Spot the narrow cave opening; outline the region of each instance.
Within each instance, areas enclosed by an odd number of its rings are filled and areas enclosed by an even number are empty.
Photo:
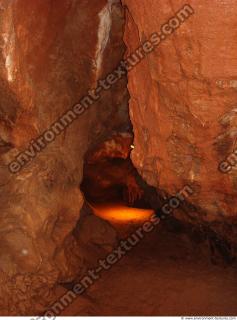
[[[236,51],[234,45],[237,6],[233,6],[234,1],[219,1],[218,5],[206,0],[197,5],[180,7],[180,1],[109,0],[37,1],[3,1],[0,5],[0,31],[1,39],[0,68],[0,130],[1,180],[0,315],[34,315],[35,319],[62,316],[108,316],[233,315],[237,312],[236,298],[237,216],[235,208],[236,190],[236,176],[228,165],[230,148],[235,145],[236,123],[235,89]],[[25,164],[18,173],[9,172],[9,165],[19,165],[15,160]],[[42,142],[42,148],[33,142]]]
[[[93,210],[95,214],[113,223],[118,222],[129,223],[143,220],[151,215],[153,211],[145,192],[147,185],[134,167],[130,157],[132,151],[134,147],[133,142],[133,133],[131,129],[123,132],[115,132],[109,137],[87,152],[84,161],[84,175],[80,188],[84,195],[87,202]]]

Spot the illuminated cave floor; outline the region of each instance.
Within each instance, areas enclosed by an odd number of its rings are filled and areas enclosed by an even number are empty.
[[[208,257],[207,252],[191,242],[186,235],[168,231],[164,223],[160,223],[151,234],[147,234],[140,244],[129,253],[117,264],[108,271],[104,271],[101,278],[87,291],[86,295],[78,298],[63,314],[73,316],[119,316],[174,315],[215,315],[224,316],[237,314],[237,270],[229,266],[213,265]],[[103,214],[108,217],[108,210]]]
[[[149,217],[153,214],[153,210],[151,209],[141,209],[128,207],[121,203],[115,203],[117,204],[112,203],[114,204],[104,204],[90,205],[93,209],[95,214],[104,219],[110,222],[115,225],[118,224],[123,224],[125,225],[129,223],[131,224],[136,223],[140,223],[144,222],[149,219]]]
[[[107,221],[115,227],[118,233],[121,238],[125,238],[129,236],[134,230],[150,219],[153,214],[154,213],[152,209],[143,209],[128,207],[121,203],[113,203],[109,204],[101,204],[91,205],[95,215]]]

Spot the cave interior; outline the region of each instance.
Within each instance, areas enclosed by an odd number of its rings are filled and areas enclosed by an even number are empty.
[[[0,280],[0,316],[48,316],[186,316],[190,315],[233,316],[237,311],[236,297],[237,293],[236,261],[237,251],[236,176],[227,161],[221,165],[229,174],[222,174],[217,168],[224,155],[228,155],[236,141],[236,79],[236,48],[231,47],[236,36],[236,17],[237,7],[233,0],[218,2],[203,1],[198,5],[192,0],[182,6],[182,1],[122,0],[33,0],[0,1],[0,84],[1,94],[0,99],[1,213]],[[160,41],[153,30],[162,30]]]

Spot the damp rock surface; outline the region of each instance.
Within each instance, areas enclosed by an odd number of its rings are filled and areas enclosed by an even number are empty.
[[[236,5],[235,1],[205,1],[199,2],[190,0],[188,4],[193,8],[194,13],[171,34],[166,37],[153,52],[147,55],[144,60],[128,73],[128,85],[130,96],[130,114],[133,125],[135,139],[134,143],[135,147],[132,153],[132,160],[139,172],[148,183],[167,192],[172,196],[188,185],[192,186],[194,192],[187,201],[194,205],[185,212],[176,212],[177,217],[184,220],[204,222],[211,225],[223,235],[236,242],[236,203],[236,172],[234,168],[227,174],[223,174],[218,168],[219,164],[231,153],[236,143],[236,93],[237,65],[235,39],[236,29],[235,25]],[[160,32],[160,28],[179,12],[185,4],[183,1],[151,1],[122,0],[127,12],[126,19],[125,41],[127,46],[127,56],[131,55],[154,32]]]
[[[81,243],[75,233],[84,199],[79,187],[83,177],[84,157],[87,151],[102,142],[113,133],[129,128],[127,80],[125,76],[109,90],[104,90],[100,99],[41,152],[28,163],[15,175],[9,172],[8,165],[18,154],[26,149],[31,141],[43,133],[66,111],[79,101],[91,89],[95,87],[98,80],[117,67],[124,55],[123,34],[128,55],[134,50],[184,5],[181,0],[162,0],[152,1],[122,0],[126,10],[126,28],[124,36],[124,15],[119,1],[93,0],[14,0],[1,0],[0,7],[0,192],[1,215],[0,220],[0,315],[40,315],[55,299],[54,285],[71,281],[83,271],[85,258]],[[190,206],[174,212],[180,219],[205,223],[211,226],[215,233],[231,242],[236,243],[236,172],[233,168],[227,175],[218,171],[218,165],[235,148],[236,132],[236,79],[237,75],[236,42],[236,5],[234,1],[211,1],[205,0],[200,3],[190,0],[194,14],[129,73],[130,115],[133,124],[135,140],[132,161],[147,183],[170,195],[176,194],[186,185],[192,185],[193,193],[188,200]],[[89,218],[81,238],[90,241],[88,232],[93,228],[104,228],[108,237],[108,242],[100,233],[92,242],[108,249],[115,238],[115,232],[96,218]],[[123,282],[133,272],[130,266]],[[221,288],[220,282],[214,288]]]
[[[111,131],[128,124],[126,76],[120,80],[112,89],[101,94],[101,99],[71,125],[17,174],[11,174],[8,170],[8,164],[17,155],[28,147],[30,142],[46,131],[63,113],[79,102],[89,89],[93,89],[98,79],[102,78],[115,68],[123,56],[124,46],[122,39],[124,19],[122,8],[117,1],[96,0],[68,1],[38,0],[34,1],[22,0],[13,1],[3,0],[0,7],[0,87],[1,91],[0,104],[0,150],[1,156],[0,176],[1,182],[0,191],[1,215],[0,219],[1,231],[0,262],[0,315],[27,315],[40,314],[53,298],[55,282],[71,281],[76,272],[80,272],[81,258],[77,253],[78,245],[72,233],[77,223],[84,200],[79,188],[83,174],[83,158],[89,146]]]

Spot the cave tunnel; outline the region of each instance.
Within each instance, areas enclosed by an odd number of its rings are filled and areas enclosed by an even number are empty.
[[[0,0],[0,203],[1,209],[0,222],[0,316],[27,316],[31,319],[51,319],[68,316],[163,316],[234,316],[237,312],[237,281],[236,260],[237,253],[236,172],[237,156],[236,148],[236,76],[237,72],[236,21],[237,6],[235,1],[209,1],[123,0]]]
[[[115,133],[107,140],[98,145],[96,149],[88,151],[84,161],[84,171],[83,180],[80,188],[84,194],[86,200],[96,214],[112,223],[122,223],[126,224],[138,221],[143,221],[151,215],[154,210],[145,196],[145,185],[147,189],[149,187],[143,180],[133,165],[130,156],[131,152],[134,148],[133,141],[133,133],[128,131]]]

